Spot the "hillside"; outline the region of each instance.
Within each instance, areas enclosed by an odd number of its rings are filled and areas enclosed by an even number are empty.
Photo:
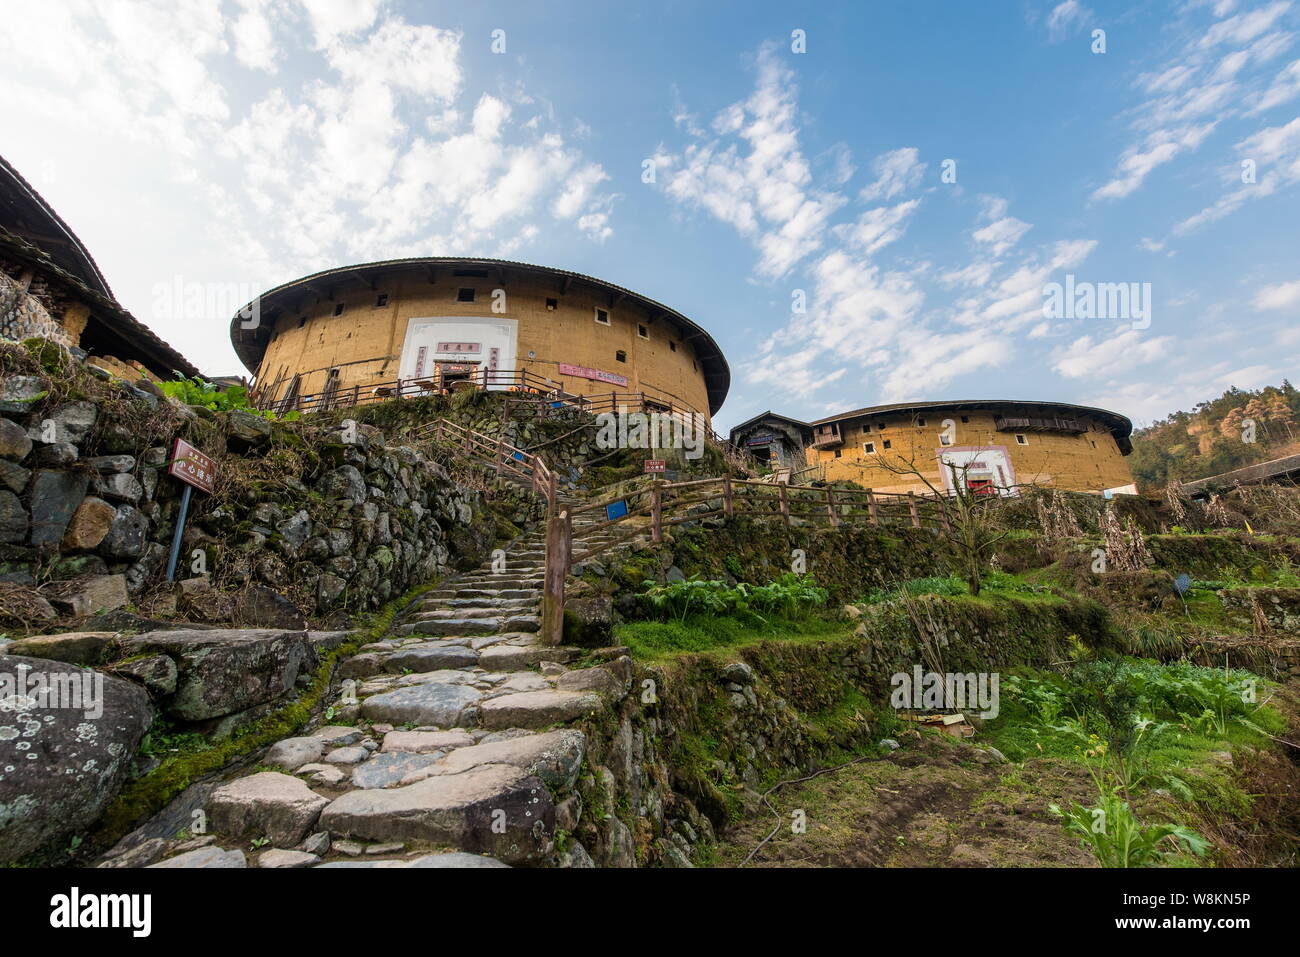
[[[1231,388],[1218,397],[1197,404],[1191,411],[1178,411],[1133,433],[1133,453],[1128,460],[1136,481],[1144,490],[1165,485],[1171,479],[1190,481],[1300,451],[1300,393],[1285,379],[1280,387],[1269,386],[1255,392]]]

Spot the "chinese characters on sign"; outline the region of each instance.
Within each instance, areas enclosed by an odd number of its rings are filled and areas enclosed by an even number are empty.
[[[168,474],[208,494],[213,492],[217,468],[215,462],[208,456],[182,439],[177,438],[174,444]]]
[[[666,460],[655,460],[644,460],[644,473],[657,473],[666,471]]]
[[[628,379],[620,375],[595,369],[563,363],[559,363],[558,370],[561,375],[573,376],[607,383],[624,387],[628,386]]]
[[[481,352],[481,344],[469,342],[451,342],[445,341],[437,343],[437,351],[440,353],[468,353],[472,354]]]

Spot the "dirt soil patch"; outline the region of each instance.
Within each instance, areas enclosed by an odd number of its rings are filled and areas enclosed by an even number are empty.
[[[1095,866],[1094,860],[1046,809],[1051,802],[1088,801],[1095,793],[1085,767],[1054,759],[1032,760],[1021,766],[1003,763],[978,746],[931,733],[905,737],[904,747],[886,757],[866,760],[803,783],[781,787],[768,798],[781,816],[781,828],[747,866],[790,867],[990,867]],[[770,814],[756,817],[731,830],[717,849],[717,866],[738,866],[771,829],[777,818]],[[798,834],[790,827],[798,810],[806,816],[806,832]]]

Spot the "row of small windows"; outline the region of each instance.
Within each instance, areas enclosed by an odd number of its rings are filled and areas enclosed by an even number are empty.
[[[462,287],[457,290],[456,302],[471,303],[476,301],[476,289],[472,287]],[[599,324],[610,326],[612,321],[608,310],[597,307],[594,311],[594,320]],[[383,308],[389,304],[389,293],[379,293],[376,298],[374,308]],[[646,324],[637,323],[637,336],[648,341],[650,337]],[[554,298],[546,298],[546,311],[555,311],[558,307],[558,300]],[[345,303],[339,302],[334,305],[333,313],[335,317],[342,316],[345,311]],[[677,351],[677,343],[669,339],[670,351]],[[305,316],[299,319],[299,327],[303,326],[306,320]]]
[[[873,441],[868,441],[863,444],[864,453],[869,454],[877,454],[877,443]],[[940,444],[944,446],[949,446],[953,444],[952,437],[946,434],[940,434]],[[1025,446],[1029,444],[1026,435],[1022,434],[1015,434],[1015,440],[1018,445]],[[892,440],[884,439],[880,444],[881,451],[892,450]],[[838,451],[835,457],[839,457]]]

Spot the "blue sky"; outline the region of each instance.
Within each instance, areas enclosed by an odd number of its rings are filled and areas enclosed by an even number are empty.
[[[733,388],[717,423],[724,428],[768,408],[807,418],[878,402],[946,398],[1041,398],[1101,405],[1145,422],[1236,385],[1247,389],[1292,376],[1300,345],[1300,3],[1295,0],[1143,2],[637,2],[416,3],[397,0],[190,0],[186,2],[17,0],[6,5],[15,28],[0,39],[0,148],[87,243],[123,303],[211,375],[242,371],[227,342],[226,317],[169,308],[158,292],[179,282],[262,289],[328,266],[407,255],[494,255],[589,272],[681,309],[712,332],[732,365]],[[1083,283],[1151,283],[1151,320],[1046,318],[1043,287],[1070,274]],[[505,52],[492,51],[494,30],[504,31]],[[955,161],[955,183],[942,180],[945,161]]]

